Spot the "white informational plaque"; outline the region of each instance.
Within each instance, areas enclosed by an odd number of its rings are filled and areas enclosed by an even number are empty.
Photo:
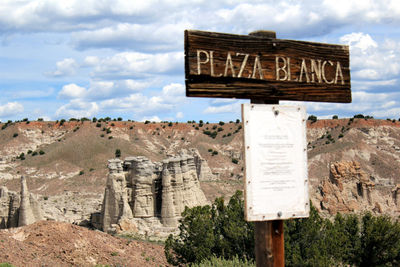
[[[289,106],[258,104],[242,104],[242,116],[244,128],[245,169],[245,216],[247,221],[259,221],[278,220],[307,217],[309,216],[309,205],[307,159],[306,124],[306,114],[305,107],[299,106]]]

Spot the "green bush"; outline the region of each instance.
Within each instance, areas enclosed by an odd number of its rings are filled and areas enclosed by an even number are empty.
[[[13,136],[13,138],[17,137],[19,134],[18,133],[14,133]]]
[[[311,205],[309,218],[285,220],[285,266],[400,266],[400,223],[387,216],[374,216],[370,213],[366,213],[360,217],[354,214],[345,215],[337,214],[333,221],[321,218],[316,209]],[[180,232],[178,236],[169,235],[165,247],[165,254],[169,263],[176,265],[189,265],[193,263],[199,264],[191,266],[243,266],[241,265],[217,265],[217,262],[231,259],[235,260],[250,261],[254,260],[254,224],[244,221],[244,206],[241,192],[237,191],[225,207],[223,198],[217,198],[211,206],[195,207],[190,209],[185,207],[179,227]]]
[[[115,157],[117,158],[121,157],[121,150],[120,149],[116,149],[115,153]]]
[[[310,115],[307,120],[311,121],[311,123],[315,123],[317,121],[317,117],[314,115]]]
[[[165,254],[168,262],[175,265],[195,263],[199,263],[204,260],[211,259],[214,255],[226,259],[232,259],[237,258],[250,260],[254,258],[254,227],[253,223],[247,222],[243,219],[244,213],[244,206],[242,198],[242,192],[238,191],[232,196],[227,206],[222,198],[217,198],[211,206],[208,205],[195,207],[190,209],[186,207],[182,214],[183,218],[179,227],[180,232],[178,236],[170,235],[166,241],[165,248]]]
[[[237,257],[233,257],[235,258],[229,260],[225,260],[225,259],[214,256],[210,259],[205,260],[200,263],[196,263],[189,266],[194,267],[233,267],[231,266],[238,267],[255,267],[255,265],[253,261],[249,261],[245,259],[243,260],[242,260]]]

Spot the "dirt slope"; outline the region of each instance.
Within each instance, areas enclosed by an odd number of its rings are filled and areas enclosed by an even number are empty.
[[[20,228],[13,228],[6,230],[0,230],[0,262],[7,262],[17,266],[93,266],[98,265],[121,266],[168,266],[164,254],[162,246],[144,242],[128,240],[123,238],[114,237],[102,232],[89,230],[72,224],[50,221],[44,221]]]

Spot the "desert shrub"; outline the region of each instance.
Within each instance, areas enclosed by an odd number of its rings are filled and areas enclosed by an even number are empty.
[[[96,127],[100,127],[99,128],[101,127],[101,123],[99,121],[97,124],[96,122]]]
[[[215,255],[224,259],[233,259],[237,258],[249,260],[254,259],[254,227],[253,223],[244,221],[244,206],[242,198],[242,192],[238,191],[232,196],[227,206],[222,198],[217,198],[212,205],[200,206],[192,208],[185,208],[179,228],[180,232],[176,237],[170,235],[166,241],[165,252],[168,262],[175,265],[183,264],[198,263],[211,258]]]
[[[212,133],[211,131],[210,137],[214,139],[215,139],[216,135],[217,137],[217,133],[218,132],[214,131]]]
[[[400,266],[400,223],[387,216],[373,216],[370,212],[360,216],[353,214],[343,215],[337,214],[333,221],[321,217],[315,208],[311,205],[309,218],[285,220],[285,266]],[[244,221],[244,205],[241,192],[237,191],[233,196],[226,207],[222,198],[217,198],[211,206],[195,207],[190,209],[185,207],[179,227],[180,232],[178,236],[169,236],[166,242],[165,251],[168,262],[175,265],[180,265],[197,263],[191,266],[220,266],[215,263],[229,259],[247,261],[254,261],[254,224]],[[243,266],[241,265],[220,265],[224,266]],[[200,265],[204,263],[209,265]]]
[[[17,137],[19,134],[18,133],[14,133],[13,136],[13,138]]]
[[[118,158],[121,156],[121,150],[120,149],[116,149],[115,153],[115,157]]]
[[[234,158],[232,158],[232,163],[237,164],[238,164],[238,159]]]
[[[225,124],[222,120],[221,122],[220,120],[219,125],[223,126]]]
[[[39,153],[41,155],[45,154],[46,153],[42,150],[40,150]]]
[[[310,115],[307,120],[311,121],[311,123],[315,123],[317,121],[317,117],[314,115]]]
[[[338,119],[338,115],[334,115],[333,114],[332,119]]]
[[[354,118],[365,118],[363,114],[357,114],[352,117]]]
[[[230,267],[234,266],[241,267],[255,267],[255,265],[253,261],[249,260],[246,259],[242,260],[237,257],[228,260],[214,256],[211,258],[203,261],[199,263],[196,263],[189,266],[194,267]]]

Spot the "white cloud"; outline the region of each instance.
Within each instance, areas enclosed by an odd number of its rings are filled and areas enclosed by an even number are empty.
[[[203,113],[208,114],[228,113],[238,113],[236,112],[240,111],[240,103],[234,103],[232,104],[220,106],[210,106],[206,108],[203,112]]]
[[[75,32],[72,36],[74,46],[78,49],[84,49],[102,47],[109,47],[117,49],[124,49],[146,51],[163,51],[180,50],[183,46],[183,33],[185,29],[193,28],[192,24],[185,22],[177,22],[172,24],[170,23],[137,24],[125,23],[120,23],[100,29]]]
[[[64,105],[57,109],[56,113],[56,117],[61,118],[69,118],[73,117],[74,118],[91,117],[95,115],[99,112],[99,108],[96,102],[85,102],[78,99],[73,99],[75,100],[71,100],[68,104]]]
[[[340,39],[341,42],[349,45],[350,47],[352,78],[360,80],[368,80],[387,81],[395,79],[400,75],[400,43],[398,43],[393,40],[388,39],[383,42],[378,44],[375,40],[373,40],[369,34],[361,33],[352,33],[342,36]]]
[[[66,59],[57,62],[56,65],[56,70],[52,72],[49,72],[45,73],[46,75],[56,77],[66,76],[70,76],[76,74],[78,67],[79,67],[77,63],[74,59],[70,58],[66,58]]]
[[[177,103],[183,104],[186,100],[185,91],[185,87],[183,84],[177,83],[173,83],[163,87],[161,94],[159,97],[161,98],[163,102],[175,104],[179,104]]]
[[[0,115],[1,117],[5,117],[17,115],[23,112],[24,110],[24,109],[23,105],[17,102],[9,102],[5,104],[0,106]]]
[[[184,116],[183,112],[179,112],[176,114],[176,118],[178,119],[182,119]]]
[[[64,86],[63,87],[61,91],[60,91],[58,95],[60,98],[71,99],[78,98],[82,98],[86,96],[87,90],[83,87],[81,87],[73,83],[72,84],[68,84]]]
[[[144,122],[145,121],[157,122],[161,122],[161,119],[157,116],[153,116],[151,117],[143,117],[140,121]]]
[[[165,115],[171,112],[174,112],[178,107],[186,102],[186,99],[184,93],[184,85],[176,83],[173,83],[168,85],[164,86],[160,94],[156,96],[149,97],[144,95],[140,93],[136,93],[123,97],[116,97],[104,100],[99,103],[99,108],[103,111],[112,110],[120,112],[132,112],[137,115],[151,116],[155,116],[157,114],[163,114]]]
[[[115,79],[128,78],[126,79],[138,77],[141,78],[150,76],[153,74],[164,74],[183,73],[183,53],[179,52],[154,54],[149,54],[133,52],[125,52],[121,53],[118,53],[110,57],[101,58],[97,63],[93,65],[93,71],[92,75],[95,77],[110,78]]]
[[[369,34],[365,34],[360,32],[359,33],[355,33],[347,34],[343,36],[340,38],[340,42],[348,44],[352,49],[360,49],[363,54],[367,53],[368,51],[378,47],[377,43],[373,40]]]

